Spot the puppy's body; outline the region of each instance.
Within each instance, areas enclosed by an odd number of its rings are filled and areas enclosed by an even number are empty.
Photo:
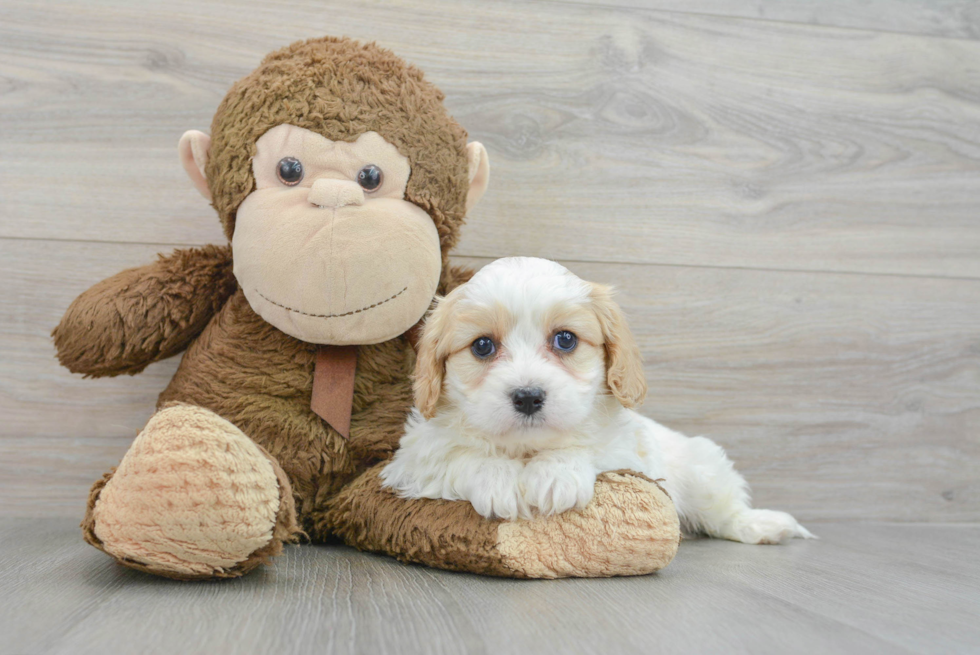
[[[592,498],[596,476],[603,471],[629,469],[663,481],[686,530],[751,543],[774,543],[793,536],[812,536],[788,514],[750,508],[747,484],[718,445],[704,437],[687,438],[627,408],[640,403],[646,390],[638,349],[608,288],[584,282],[554,262],[530,258],[507,258],[490,264],[440,302],[427,323],[421,342],[415,388],[417,404],[395,457],[382,473],[384,483],[403,496],[467,500],[483,516],[515,519],[585,507]]]

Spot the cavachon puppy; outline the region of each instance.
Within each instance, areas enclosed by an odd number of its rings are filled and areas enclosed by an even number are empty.
[[[382,473],[383,484],[407,498],[439,498],[469,501],[480,515],[505,519],[529,518],[583,508],[590,502],[599,472],[630,469],[660,481],[673,500],[685,531],[750,543],[777,543],[792,537],[814,537],[788,513],[751,508],[747,484],[718,445],[703,437],[687,438],[630,409],[641,403],[647,391],[640,353],[609,287],[583,281],[554,261],[517,257],[494,261],[440,301],[426,323],[420,343],[414,388],[416,404],[395,456]]]

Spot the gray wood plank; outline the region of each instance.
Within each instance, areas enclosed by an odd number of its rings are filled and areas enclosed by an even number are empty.
[[[725,446],[753,487],[757,504],[790,510],[803,520],[860,519],[939,521],[980,520],[980,449],[975,428],[980,422],[980,281],[966,280],[580,263],[568,264],[584,278],[621,286],[624,305],[644,354],[650,393],[643,412],[687,434],[706,434]],[[48,334],[74,296],[93,283],[125,267],[152,260],[153,246],[0,239],[0,258],[6,283],[0,289],[0,476],[0,514],[27,516],[80,516],[89,483],[117,461],[152,411],[156,395],[171,377],[176,361],[162,362],[138,377],[86,381],[57,366]],[[459,259],[477,267],[487,260]]]
[[[173,249],[166,246],[0,239],[0,331],[0,472],[0,515],[82,517],[88,487],[102,472],[117,464],[140,428],[152,414],[156,398],[174,374],[180,357],[155,364],[138,376],[86,380],[59,366],[49,334],[73,299],[92,284],[123,269],[152,262],[157,252]]]
[[[639,8],[746,18],[759,20],[796,22],[814,25],[929,35],[941,37],[975,39],[980,38],[980,6],[973,0],[710,0],[686,0],[683,4],[666,0],[563,0],[582,4]]]
[[[405,653],[684,653],[717,652],[746,653],[902,653],[971,652],[980,641],[978,616],[980,568],[973,554],[980,545],[980,527],[961,525],[820,524],[821,540],[762,548],[711,540],[684,541],[674,562],[656,576],[602,580],[512,581],[440,572],[338,547],[292,546],[273,566],[239,580],[217,583],[182,583],[154,578],[113,565],[109,558],[82,543],[75,524],[66,520],[4,520],[0,520],[0,625],[5,653],[223,653],[242,652]]]
[[[182,177],[173,149],[183,129],[204,128],[229,83],[252,68],[265,52],[298,38],[329,32],[377,40],[424,68],[446,92],[452,112],[490,150],[494,173],[490,193],[471,218],[458,254],[489,257],[523,253],[574,260],[980,277],[980,102],[980,43],[616,7],[466,0],[449,5],[433,0],[351,8],[341,2],[239,3],[8,0],[0,9],[0,109],[5,115],[0,141],[1,236],[163,243],[203,243],[221,240],[216,218]]]

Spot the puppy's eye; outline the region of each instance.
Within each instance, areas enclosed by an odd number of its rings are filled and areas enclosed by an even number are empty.
[[[577,345],[577,339],[576,335],[568,331],[560,331],[554,335],[552,342],[555,349],[561,352],[571,352]]]
[[[367,191],[373,191],[380,187],[383,181],[383,172],[378,166],[371,164],[362,168],[357,175],[357,180],[358,184]]]
[[[276,171],[278,179],[286,186],[295,186],[303,179],[304,171],[302,163],[297,159],[293,157],[285,157],[278,162]]]
[[[480,337],[473,342],[471,346],[471,351],[476,358],[480,359],[485,359],[496,353],[496,345],[489,337]]]

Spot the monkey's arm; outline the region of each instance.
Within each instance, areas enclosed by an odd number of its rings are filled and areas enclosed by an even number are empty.
[[[423,499],[406,500],[381,487],[379,475],[384,463],[367,470],[332,499],[327,513],[316,518],[318,532],[331,532],[358,549],[385,553],[404,561],[445,569],[516,578],[597,577],[647,574],[665,567],[675,555],[680,537],[679,522],[671,500],[658,484],[631,472],[602,473],[596,482],[595,497],[585,509],[528,521],[485,520],[467,502]]]
[[[95,377],[140,373],[150,363],[178,354],[199,334],[236,288],[230,247],[206,246],[202,248],[179,249],[149,265],[123,271],[93,286],[75,299],[52,334],[60,363],[73,372]]]
[[[444,296],[457,287],[469,281],[476,272],[469,267],[450,264],[444,267],[442,273],[437,293]]]

